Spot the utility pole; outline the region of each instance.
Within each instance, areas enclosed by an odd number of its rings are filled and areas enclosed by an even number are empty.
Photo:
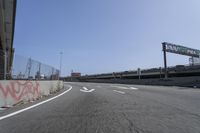
[[[164,62],[165,76],[165,79],[169,78],[168,77],[167,62],[166,51],[166,47],[165,43],[162,43],[163,48],[163,52]]]
[[[63,52],[60,52],[60,68],[59,79],[61,77],[61,73],[62,65],[62,58]]]

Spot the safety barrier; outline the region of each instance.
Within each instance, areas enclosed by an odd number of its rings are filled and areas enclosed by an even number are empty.
[[[55,80],[53,81],[48,81],[24,80],[0,80],[0,107],[9,107],[18,104],[22,102],[27,102],[36,100],[44,96],[47,96],[54,92],[58,91],[64,87],[63,83],[64,82]]]
[[[155,78],[151,79],[139,79],[141,80],[137,79],[90,79],[82,81],[84,82],[88,82],[105,83],[115,83],[126,84],[130,84],[147,85],[153,85],[170,86],[176,86],[187,87],[191,87],[200,88],[200,76],[194,76],[192,77],[176,77],[165,79],[159,79]]]

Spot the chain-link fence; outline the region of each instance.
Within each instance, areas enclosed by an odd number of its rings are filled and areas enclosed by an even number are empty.
[[[15,55],[14,58],[12,70],[12,78],[15,79],[23,79],[40,80],[55,80],[59,78],[59,70],[51,66],[47,65],[35,60],[18,55]]]
[[[5,56],[5,52],[1,51],[0,52],[0,79],[20,79],[39,80],[55,80],[59,79],[59,70],[53,67],[42,63],[31,58],[27,58],[16,54],[14,55],[13,59],[10,60],[9,56]],[[4,63],[9,61],[13,62],[10,64],[13,64],[9,66],[8,67],[9,63]],[[5,69],[6,68],[8,69]]]

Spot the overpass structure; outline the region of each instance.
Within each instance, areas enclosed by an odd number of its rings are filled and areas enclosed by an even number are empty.
[[[85,81],[93,80],[98,79],[104,80],[105,79],[143,79],[158,78],[162,79],[163,78],[167,79],[169,77],[186,77],[199,76],[200,74],[200,63],[196,63],[192,62],[192,64],[186,65],[178,65],[170,67],[167,67],[166,51],[167,52],[169,52],[182,55],[191,56],[191,58],[195,57],[198,59],[200,59],[200,50],[190,48],[183,46],[165,42],[162,43],[163,48],[164,58],[164,68],[160,67],[158,68],[142,69],[138,68],[138,70],[124,71],[120,72],[104,73],[100,74],[88,75],[76,77],[76,80]],[[73,80],[69,77],[66,77],[65,80]]]
[[[166,80],[165,75],[165,68],[158,68],[142,69],[127,71],[108,73],[97,74],[89,75],[85,75],[78,77],[74,78],[68,77],[63,78],[63,80],[67,81],[78,82],[88,82],[105,83],[109,83],[128,84],[149,85],[173,86],[191,87],[200,88],[200,64],[195,64],[197,65],[178,65],[170,67],[167,68],[168,72],[168,77]]]
[[[15,22],[16,6],[17,0],[0,0],[0,79],[6,79],[10,77],[11,73],[12,64],[13,60],[14,51],[13,44],[14,32],[15,26]]]
[[[144,69],[140,70],[140,72],[139,74],[137,70],[128,71],[116,72],[110,73],[106,73],[90,75],[85,75],[78,78],[78,79],[82,80],[99,79],[140,79],[157,78],[164,78],[165,74],[164,68],[159,67],[161,68],[156,68]],[[187,65],[178,65],[176,66],[168,67],[168,76],[171,77],[182,77],[199,76],[200,74],[200,65],[189,66]]]

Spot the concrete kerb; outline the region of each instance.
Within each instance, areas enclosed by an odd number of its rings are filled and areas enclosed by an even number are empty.
[[[64,81],[56,81],[58,80],[52,81],[39,81],[21,80],[0,80],[0,107],[11,107],[17,104],[27,102],[33,101],[38,99],[44,96],[47,96],[58,91],[62,89],[64,85],[63,82]]]

